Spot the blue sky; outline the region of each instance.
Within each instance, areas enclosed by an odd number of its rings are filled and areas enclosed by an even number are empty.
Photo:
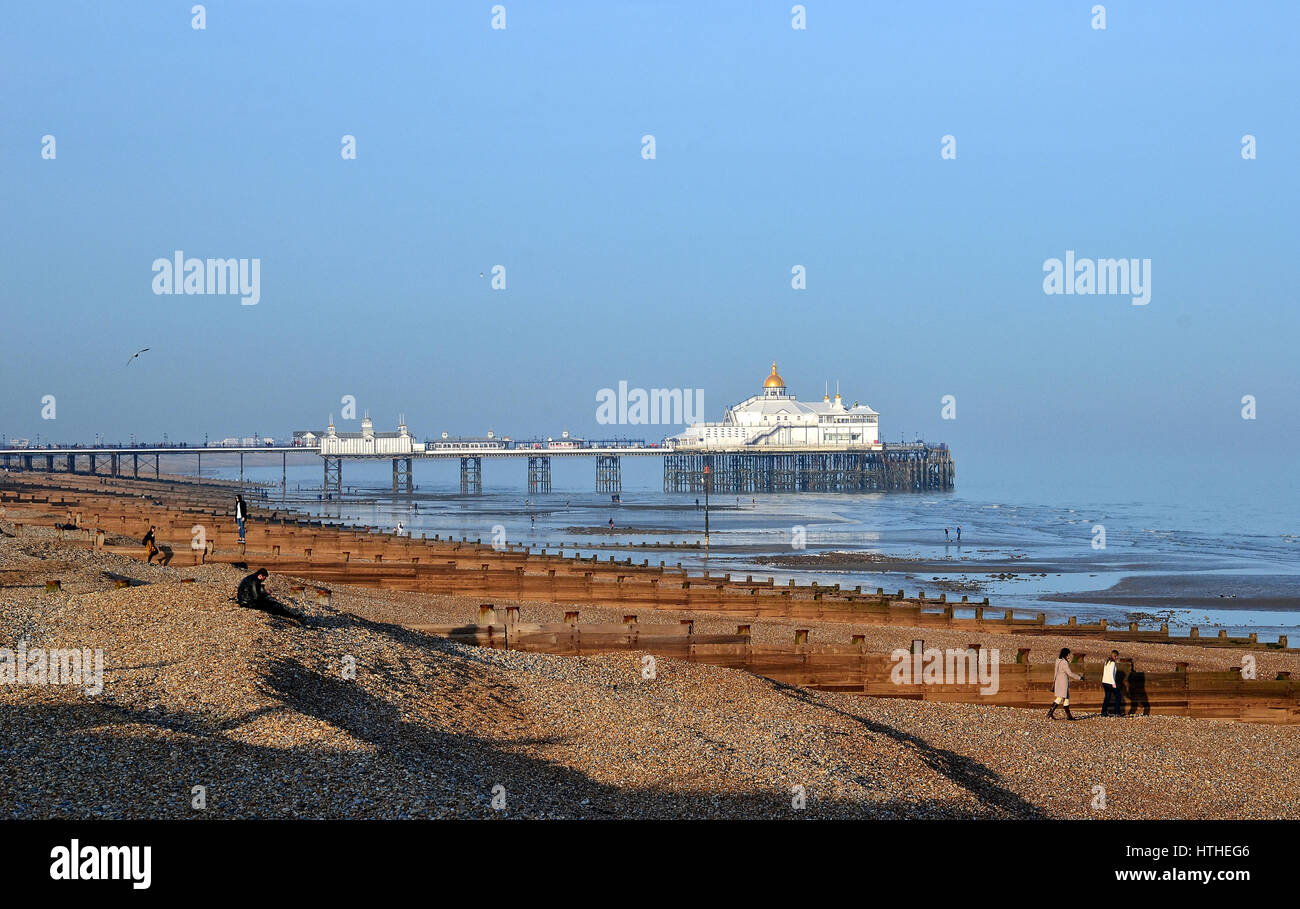
[[[403,410],[416,433],[595,433],[595,392],[608,386],[703,388],[710,416],[756,390],[774,358],[796,395],[818,397],[828,380],[881,412],[884,436],[948,440],[974,464],[1057,450],[1193,454],[1227,445],[1264,461],[1298,442],[1296,236],[1300,6],[1292,3],[1106,3],[1107,30],[1091,29],[1091,2],[949,3],[807,2],[807,30],[790,28],[790,2],[506,2],[507,29],[491,29],[491,2],[377,3],[208,2],[206,30],[191,29],[190,3],[13,3],[0,38],[0,287],[4,310],[0,430],[11,436],[195,439],[319,426],[349,393],[385,427]],[[261,303],[242,307],[234,296],[155,296],[150,263],[179,249],[196,256],[261,258]],[[1070,249],[1079,256],[1151,258],[1152,303],[1136,308],[1123,296],[1045,296],[1042,263]],[[957,397],[957,421],[940,420],[942,395]],[[1257,396],[1258,420],[1241,420],[1242,395]],[[44,394],[57,396],[57,420],[40,420]],[[940,159],[941,136],[956,136],[957,159]],[[790,289],[793,265],[807,267],[807,290]],[[1241,159],[1245,133],[1257,136],[1258,160]],[[342,135],[356,136],[357,160],[340,158]],[[491,290],[490,269],[506,266],[507,290]],[[641,158],[642,135],[655,135],[657,159]],[[45,134],[56,136],[56,160],[40,157]],[[656,439],[673,427],[628,428]]]

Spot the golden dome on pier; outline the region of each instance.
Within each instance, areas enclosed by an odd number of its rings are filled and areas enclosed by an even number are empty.
[[[781,376],[777,373],[777,368],[775,360],[772,365],[771,374],[764,380],[763,388],[785,388],[785,383]]]

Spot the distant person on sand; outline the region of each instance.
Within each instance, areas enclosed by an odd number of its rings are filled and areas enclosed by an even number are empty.
[[[396,526],[396,536],[402,537],[405,532],[403,523],[399,521]]]
[[[1070,680],[1081,680],[1085,677],[1081,674],[1076,674],[1070,669],[1068,658],[1071,652],[1069,648],[1061,648],[1056,662],[1053,687],[1054,701],[1048,712],[1047,717],[1053,720],[1055,711],[1058,706],[1063,706],[1067,720],[1073,721],[1075,719],[1071,714],[1069,702],[1069,686]]]
[[[614,531],[614,520],[611,516],[608,523],[609,529],[611,533]]]
[[[155,525],[151,525],[142,540],[142,544],[146,550],[146,561],[151,563],[153,558],[159,551],[156,544],[155,529]]]
[[[1118,650],[1112,650],[1109,658],[1105,664],[1102,672],[1103,700],[1101,711],[1101,716],[1107,716],[1107,708],[1111,707],[1113,716],[1121,716],[1121,698],[1118,683]]]
[[[267,594],[264,584],[268,576],[267,569],[261,568],[243,579],[238,588],[236,599],[240,607],[257,609],[275,615],[296,620],[303,624],[307,624],[307,617],[286,608]]]
[[[960,525],[956,529],[956,537],[958,543],[961,539],[961,533],[962,531]]]
[[[246,504],[241,494],[237,494],[235,508],[235,516],[238,528],[238,543],[245,543],[245,527],[248,513]]]
[[[945,537],[946,540],[950,541],[951,539],[949,531],[949,528],[945,527],[944,529]]]

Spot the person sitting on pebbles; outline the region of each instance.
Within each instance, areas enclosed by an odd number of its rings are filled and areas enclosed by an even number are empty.
[[[288,609],[267,594],[264,584],[268,577],[266,568],[260,568],[242,580],[237,590],[236,601],[240,607],[258,609],[281,617],[293,619],[304,626],[308,624],[307,616]]]
[[[1070,669],[1068,658],[1071,652],[1068,647],[1061,649],[1056,662],[1053,687],[1054,695],[1054,701],[1047,714],[1047,718],[1054,719],[1054,713],[1058,706],[1063,706],[1067,720],[1075,720],[1071,713],[1069,703],[1069,686],[1070,680],[1083,680],[1083,674],[1076,674]]]

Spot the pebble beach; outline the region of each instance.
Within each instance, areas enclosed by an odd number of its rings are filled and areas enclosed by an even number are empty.
[[[228,565],[165,567],[67,545],[39,527],[17,536],[0,520],[0,647],[102,649],[104,690],[95,696],[69,685],[0,685],[0,816],[15,818],[1071,818],[1300,818],[1300,738],[1294,728],[1163,716],[1047,721],[1043,711],[866,697],[793,688],[743,671],[659,658],[654,679],[643,678],[640,653],[572,657],[479,648],[412,631],[406,625],[474,621],[478,599],[334,586],[329,603],[309,602],[291,592],[295,579],[272,575],[270,593],[310,617],[307,626],[236,606],[232,594],[244,572]],[[904,646],[915,636],[941,647],[965,643],[960,633],[838,625],[812,628],[812,639],[843,640],[850,630],[865,634],[872,650]],[[1235,657],[1206,648],[1140,644],[1127,649],[1155,669],[1183,659],[1196,668],[1225,668]],[[1062,641],[1004,635],[986,642],[1010,655],[1021,645],[1046,661]],[[693,617],[703,630],[728,626],[727,619],[667,611],[641,617],[647,623]],[[1260,671],[1299,670],[1295,654],[1259,652]],[[562,605],[518,603],[529,621],[558,621]],[[789,626],[767,621],[754,625],[754,640],[789,640]],[[1097,653],[1105,643],[1075,640],[1068,646]],[[48,577],[61,578],[61,591],[46,593]]]

